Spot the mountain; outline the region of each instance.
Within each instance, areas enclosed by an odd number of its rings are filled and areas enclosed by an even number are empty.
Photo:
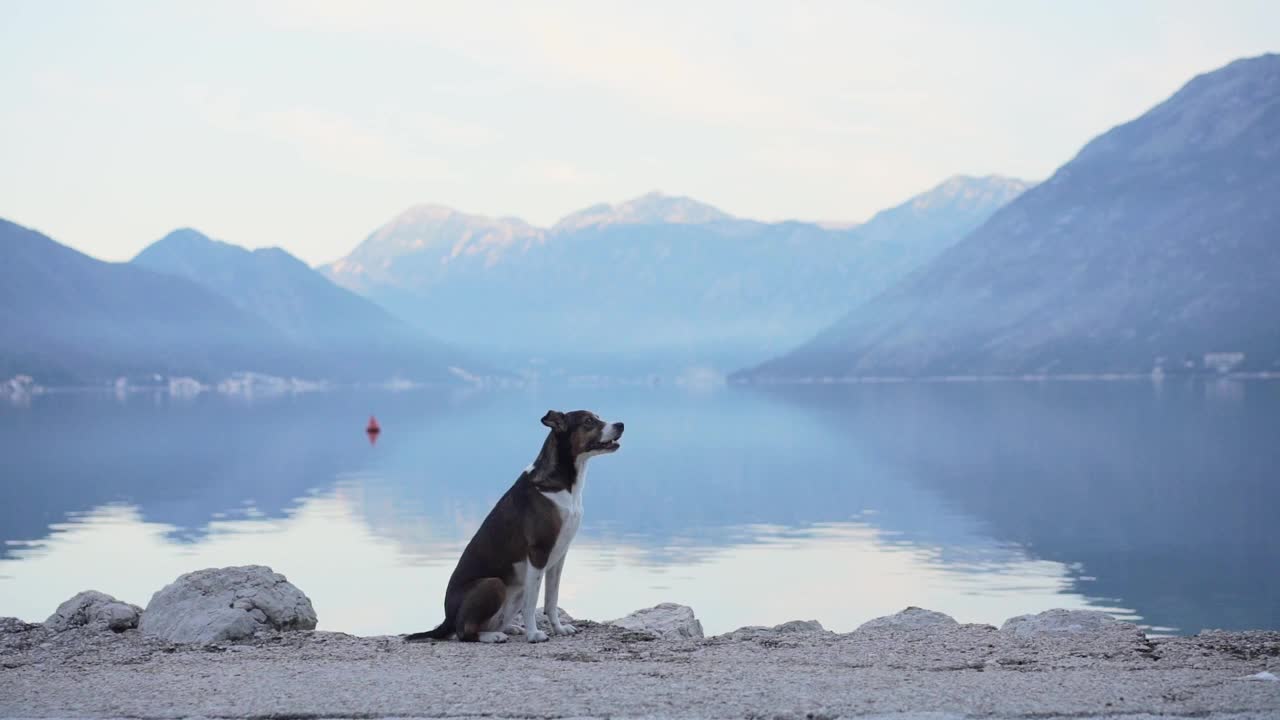
[[[281,250],[250,251],[211,240],[192,230],[178,231],[155,243],[131,263],[105,263],[62,245],[39,232],[0,219],[0,379],[24,373],[44,385],[102,384],[121,377],[152,383],[154,376],[187,376],[213,383],[241,371],[312,380],[383,381],[396,377],[425,382],[458,382],[453,366],[477,375],[481,369],[368,301],[338,287]]]
[[[980,177],[957,175],[898,206],[881,211],[858,227],[861,235],[872,241],[897,244],[914,250],[920,254],[933,254],[945,249],[987,220],[996,210],[1014,200],[1034,184],[1027,181],[995,175]]]
[[[1241,60],[1196,78],[1149,112],[1094,139],[1049,179],[1005,206],[965,239],[791,353],[736,376],[742,380],[783,380],[813,377],[1121,373],[1206,370],[1233,365],[1242,370],[1280,371],[1280,185],[1280,54]]]
[[[618,205],[596,205],[568,216],[547,230],[517,220],[476,217],[436,206],[413,207],[373,233],[347,257],[321,269],[336,282],[365,295],[403,317],[410,318],[450,342],[521,359],[535,357],[563,366],[570,358],[587,359],[575,366],[604,374],[703,364],[728,368],[775,354],[807,338],[859,301],[876,294],[953,243],[1027,185],[1002,178],[955,178],[855,228],[833,229],[802,222],[764,223],[736,218],[690,198],[652,193]]]
[[[253,370],[284,375],[290,368],[287,345],[281,342],[272,326],[212,291],[179,277],[160,274],[134,265],[102,262],[66,247],[37,232],[0,219],[0,378],[26,373],[45,385],[108,381],[120,376],[175,374],[211,379],[229,370]]]
[[[664,195],[659,192],[652,192],[633,200],[617,205],[599,204],[566,216],[554,226],[553,231],[564,232],[578,230],[588,227],[621,224],[694,224],[733,220],[731,216],[711,206],[686,197]]]
[[[439,379],[447,375],[447,366],[477,367],[458,352],[433,339],[363,297],[338,286],[285,251],[275,247],[252,251],[210,238],[193,229],[179,229],[147,247],[131,262],[135,265],[185,278],[208,288],[270,324],[281,335],[324,366],[325,377],[346,380],[399,377],[415,379]]]
[[[527,252],[545,239],[545,232],[514,218],[491,218],[466,214],[438,205],[423,204],[408,209],[374,232],[348,256],[324,268],[324,272],[341,285],[362,293],[369,293],[379,289],[429,287],[455,273],[459,267],[469,268],[478,266],[482,269]]]

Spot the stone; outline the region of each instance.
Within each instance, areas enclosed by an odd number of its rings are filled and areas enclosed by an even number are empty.
[[[606,624],[634,631],[646,632],[662,639],[704,638],[703,628],[690,607],[673,603],[662,603],[653,607],[635,611],[623,618],[606,622]]]
[[[201,570],[184,575],[154,594],[142,616],[139,627],[142,632],[176,643],[197,643],[234,642],[250,638],[260,631],[312,630],[317,626],[317,615],[308,597],[282,575],[265,566],[242,566]]]
[[[775,632],[784,633],[815,632],[824,632],[825,628],[816,620],[793,620],[777,625],[772,628]]]
[[[999,634],[1026,648],[1052,646],[1063,651],[1070,651],[1076,658],[1159,657],[1163,651],[1149,640],[1137,625],[1116,619],[1103,611],[1052,609],[1040,613],[1017,616],[1006,621],[999,630]]]
[[[751,640],[767,640],[776,639],[780,635],[793,635],[811,633],[827,633],[825,629],[817,620],[792,620],[772,627],[764,626],[744,626],[723,635],[717,637],[723,639],[738,641]]]
[[[404,643],[398,636],[359,637],[327,632],[300,632],[212,648],[169,643],[140,633],[54,633],[48,642],[40,629],[18,634],[24,641],[5,645],[14,635],[0,635],[0,718],[164,718],[219,717],[227,720],[281,718],[565,718],[585,716],[623,718],[857,718],[954,720],[974,718],[1156,720],[1275,720],[1280,717],[1280,682],[1240,679],[1264,670],[1280,674],[1276,655],[1247,657],[1266,638],[1221,633],[1209,648],[1198,638],[1162,638],[1160,661],[1138,655],[1081,656],[1077,648],[1056,638],[1027,643],[985,626],[940,627],[928,634],[890,631],[837,636],[823,633],[775,634],[776,645],[680,639],[641,641],[637,632],[592,624],[577,635],[541,644]]]
[[[91,590],[87,590],[79,593],[61,604],[45,622],[45,627],[52,632],[62,632],[76,628],[85,628],[120,632],[138,627],[141,609],[137,606],[121,601],[108,594]]]
[[[910,606],[895,614],[876,618],[868,621],[859,626],[855,632],[884,629],[910,630],[944,626],[954,626],[958,625],[957,621],[944,613],[929,610],[914,606]]]
[[[13,617],[0,617],[0,635],[22,633],[41,627],[39,624],[28,623],[17,618]]]
[[[1118,620],[1105,612],[1092,610],[1070,610],[1058,608],[1035,614],[1027,614],[1008,619],[1000,628],[1001,632],[1005,632],[1024,639],[1044,636],[1112,634],[1118,632],[1127,634],[1137,629],[1136,625]]]

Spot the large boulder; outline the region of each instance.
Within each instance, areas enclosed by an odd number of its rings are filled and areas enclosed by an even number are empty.
[[[186,643],[208,643],[246,639],[263,630],[311,630],[317,626],[316,612],[307,596],[282,575],[262,566],[244,566],[202,570],[186,574],[154,594],[142,616],[139,630],[173,642]]]
[[[1070,610],[1058,608],[1038,613],[1018,616],[1008,619],[1001,628],[1001,632],[1009,633],[1016,637],[1026,639],[1045,636],[1070,636],[1120,634],[1130,634],[1139,630],[1135,625],[1118,620],[1104,612],[1091,610]]]
[[[141,608],[119,600],[110,595],[98,591],[88,590],[79,593],[61,604],[45,622],[45,627],[54,632],[61,632],[77,628],[87,628],[119,632],[138,627]]]
[[[1000,634],[1010,637],[1025,647],[1052,647],[1058,652],[1069,651],[1077,657],[1150,657],[1154,648],[1142,630],[1135,624],[1119,620],[1102,611],[1053,609],[1041,613],[1018,616],[1007,620],[1000,629]]]
[[[892,615],[879,617],[868,621],[859,626],[855,632],[886,629],[895,630],[911,630],[953,626],[958,625],[957,621],[943,613],[929,610],[914,606],[910,606],[899,612]]]
[[[636,611],[622,618],[605,623],[635,631],[648,633],[660,638],[672,639],[691,638],[704,638],[703,629],[690,607],[673,603],[662,603],[656,606]]]

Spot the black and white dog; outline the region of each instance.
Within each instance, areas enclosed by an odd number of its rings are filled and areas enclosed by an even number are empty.
[[[526,469],[493,508],[463,552],[446,588],[444,621],[433,630],[409,635],[405,639],[410,642],[455,637],[464,641],[505,642],[509,633],[523,632],[529,642],[544,642],[549,636],[537,629],[535,613],[540,586],[546,578],[545,607],[553,633],[563,635],[576,633],[575,627],[560,622],[557,603],[560,582],[568,547],[579,529],[583,513],[582,496],[588,459],[618,450],[624,426],[621,422],[607,423],[585,410],[564,413],[551,410],[541,420],[551,430],[534,462]],[[524,628],[512,624],[517,613],[522,613]]]

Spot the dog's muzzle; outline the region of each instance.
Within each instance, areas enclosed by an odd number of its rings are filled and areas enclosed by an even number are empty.
[[[610,452],[618,450],[620,446],[619,441],[623,434],[624,430],[624,423],[620,422],[607,423],[601,432],[600,438],[594,443],[592,449]]]

